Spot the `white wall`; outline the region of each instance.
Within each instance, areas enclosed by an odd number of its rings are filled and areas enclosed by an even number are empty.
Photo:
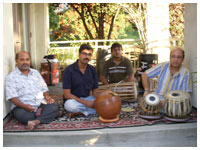
[[[169,25],[169,3],[158,2],[156,3],[147,3],[147,12],[148,16],[147,23],[147,38],[149,43],[148,48],[152,49],[153,50],[152,52],[156,54],[158,54],[158,62],[169,61],[169,57],[170,49],[169,50],[170,43],[168,39],[170,38]],[[151,53],[151,51],[148,52]]]
[[[40,70],[40,63],[43,57],[43,56],[47,54],[49,40],[49,36],[48,9],[48,4],[45,4],[40,3],[36,4],[27,4],[29,7],[30,12],[28,13],[30,14],[29,18],[30,32],[32,33],[28,33],[28,35],[32,35],[30,38],[30,50],[32,57],[32,61],[33,67],[39,70]],[[14,41],[13,20],[13,16],[12,3],[4,3],[3,6],[3,67],[4,65],[3,72],[3,81],[8,74],[8,73],[14,70],[15,66],[15,60]],[[10,109],[10,103],[5,101],[5,90],[3,93],[3,117],[5,117],[8,113]]]
[[[15,66],[15,60],[14,43],[13,23],[13,19],[12,4],[10,3],[4,3],[3,6],[3,67],[3,81],[7,75],[8,74],[13,70],[14,70]],[[10,109],[10,103],[5,101],[5,90],[4,88],[3,101],[3,117],[5,117],[9,111]],[[4,87],[5,85],[4,81],[3,84]]]
[[[184,66],[186,66],[192,73],[191,73],[193,80],[193,87],[192,100],[193,106],[197,107],[197,83],[194,82],[197,81],[197,74],[193,73],[196,72],[197,72],[197,4],[195,3],[186,3],[185,5],[184,3],[185,9],[185,14],[184,18],[185,20],[184,39],[184,43],[185,55]]]

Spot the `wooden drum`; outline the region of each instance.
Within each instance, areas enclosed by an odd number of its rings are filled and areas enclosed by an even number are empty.
[[[166,115],[166,119],[173,121],[184,121],[188,119],[188,116],[191,111],[192,106],[191,102],[191,98],[189,93],[182,91],[178,90],[174,90],[167,93],[165,97],[166,99],[164,106],[164,108]]]
[[[144,99],[140,104],[142,111],[140,113],[140,117],[148,119],[159,119],[160,117],[160,112],[159,114],[160,106],[160,100],[158,95],[154,93],[149,93],[151,94],[146,95]]]
[[[105,85],[98,86],[100,87],[97,89],[102,90],[107,90],[109,89],[114,92],[118,94],[121,100],[136,101],[137,99],[137,83],[135,82],[124,82],[120,83],[116,83]]]

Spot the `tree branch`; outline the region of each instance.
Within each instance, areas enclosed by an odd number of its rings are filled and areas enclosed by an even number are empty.
[[[91,33],[87,26],[87,25],[84,15],[84,5],[85,4],[81,3],[81,12],[78,10],[79,9],[74,6],[74,3],[70,3],[67,5],[70,5],[80,16],[82,20],[84,27],[90,38],[90,39],[94,39],[94,38]]]
[[[97,32],[98,34],[99,31],[94,18],[91,11],[89,6],[86,4],[84,5],[86,6],[91,17],[94,25]]]
[[[105,8],[105,5],[101,3],[100,4],[100,11],[101,11],[99,15],[99,27],[98,38],[100,39],[104,39],[104,19],[105,13],[103,9],[104,6]]]
[[[111,34],[113,30],[114,23],[118,15],[121,8],[122,7],[118,7],[116,12],[114,16],[112,18],[109,31],[108,35],[108,39],[110,39],[111,35]],[[110,44],[109,43],[108,41],[106,45]]]

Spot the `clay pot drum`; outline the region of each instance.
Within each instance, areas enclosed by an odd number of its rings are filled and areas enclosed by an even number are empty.
[[[118,114],[120,113],[121,109],[122,106],[120,97],[115,93],[111,91],[107,90],[105,92],[101,93],[101,95],[96,98],[95,103],[95,107],[97,112],[99,116],[100,121],[105,122],[115,122],[119,120]]]

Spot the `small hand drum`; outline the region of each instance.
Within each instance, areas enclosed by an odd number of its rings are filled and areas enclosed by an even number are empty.
[[[178,90],[174,90],[167,93],[165,97],[166,99],[164,106],[164,111],[165,109],[166,116],[165,118],[171,121],[177,121],[175,122],[181,121],[185,121],[189,119],[189,116],[188,116],[191,111],[191,106],[192,108],[191,102],[191,98],[189,93],[182,91]]]
[[[160,106],[160,100],[158,95],[154,93],[149,93],[151,94],[146,95],[144,99],[141,103],[140,105],[142,109],[141,114],[140,112],[140,117],[147,119],[159,119],[160,117],[160,112],[159,114]]]

